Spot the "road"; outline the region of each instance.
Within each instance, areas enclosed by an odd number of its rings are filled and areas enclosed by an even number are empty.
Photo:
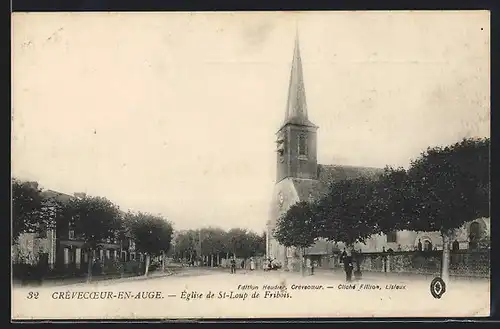
[[[430,281],[405,278],[367,277],[356,283],[355,289],[345,289],[343,277],[329,273],[324,273],[303,277],[296,273],[279,272],[241,271],[232,275],[227,271],[192,268],[171,276],[146,279],[113,280],[87,284],[75,284],[64,286],[44,286],[35,288],[19,287],[13,288],[12,299],[12,319],[132,319],[230,318],[311,317],[436,317],[489,316],[489,281],[451,281],[441,299],[432,298],[429,289]],[[214,294],[212,298],[206,298],[210,292]],[[362,283],[366,289],[360,289]],[[273,287],[282,285],[286,288]]]

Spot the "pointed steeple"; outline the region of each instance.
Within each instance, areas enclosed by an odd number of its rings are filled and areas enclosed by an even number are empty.
[[[316,127],[308,118],[307,106],[301,58],[298,31],[296,31],[295,43],[289,84],[288,97],[285,115],[285,119],[283,125],[290,124],[295,124],[307,126]]]

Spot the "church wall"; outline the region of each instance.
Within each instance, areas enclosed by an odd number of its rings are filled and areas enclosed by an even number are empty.
[[[426,232],[404,231],[398,231],[396,242],[387,242],[387,236],[384,234],[374,235],[363,244],[359,243],[355,245],[355,249],[364,252],[382,252],[382,247],[386,250],[391,249],[395,251],[413,251],[418,245],[419,239],[424,247],[425,241],[428,241],[432,244],[432,249],[441,250],[443,249],[442,237],[440,232]],[[450,240],[450,244],[456,240],[459,244],[459,250],[468,249],[469,245],[470,228],[472,223],[478,223],[480,230],[479,240],[489,239],[490,233],[490,222],[489,218],[481,218],[464,224],[463,226],[456,230]]]
[[[288,129],[288,135],[290,147],[289,153],[290,155],[290,175],[293,177],[307,179],[317,179],[317,152],[316,148],[317,142],[317,136],[315,129],[309,128],[289,126]],[[299,156],[299,136],[302,134],[306,136],[307,156],[303,157]]]
[[[285,213],[290,207],[299,201],[299,199],[294,186],[292,180],[288,179],[284,179],[275,185],[271,207],[270,218],[267,227],[269,240],[267,257],[275,259],[282,264],[285,264],[285,258],[286,254],[285,247],[279,244],[279,243],[274,237],[272,232],[276,226],[277,219]],[[279,198],[280,192],[283,196],[283,203],[280,205]]]

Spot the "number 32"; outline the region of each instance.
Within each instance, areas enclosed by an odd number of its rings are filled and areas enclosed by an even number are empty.
[[[30,291],[27,296],[27,299],[38,299],[39,297],[39,292],[32,292]]]

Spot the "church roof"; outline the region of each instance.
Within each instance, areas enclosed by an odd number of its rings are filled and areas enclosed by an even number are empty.
[[[318,164],[318,179],[323,182],[329,183],[335,181],[347,179],[354,179],[364,177],[375,178],[383,173],[383,169],[379,168],[367,167],[356,166],[342,165],[324,165]]]
[[[285,118],[283,125],[291,124],[316,127],[308,118],[306,97],[305,90],[302,66],[298,34],[296,35],[294,51],[292,62],[288,93],[288,97],[286,109]]]
[[[309,201],[316,200],[322,197],[328,190],[329,185],[323,182],[318,180],[308,179],[292,178],[293,183],[299,199],[301,201]]]
[[[348,179],[354,179],[364,177],[375,178],[383,172],[383,169],[378,168],[340,165],[324,165],[318,164],[318,180],[308,179],[292,178],[293,183],[300,201],[310,201],[319,199],[327,192],[329,187],[332,182]]]

